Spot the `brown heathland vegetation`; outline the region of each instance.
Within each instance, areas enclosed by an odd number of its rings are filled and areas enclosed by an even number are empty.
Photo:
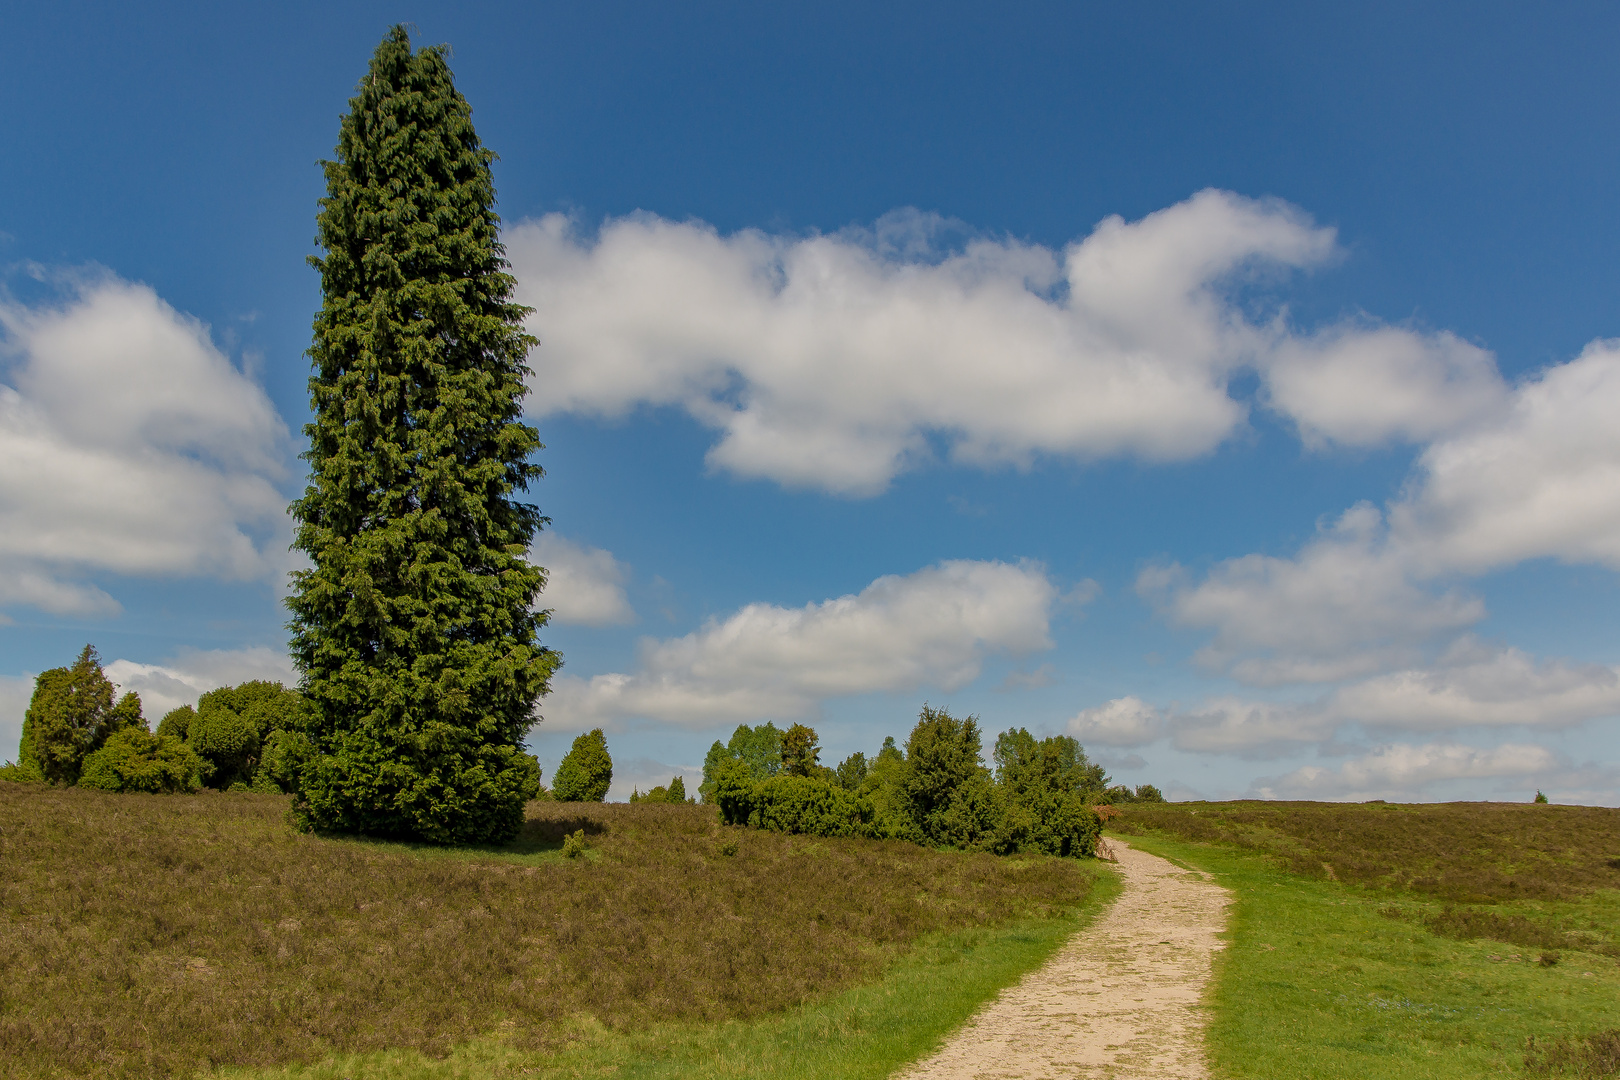
[[[470,852],[299,835],[285,826],[286,798],[272,795],[126,795],[0,783],[0,1057],[11,1076],[172,1076],[224,1064],[269,1065],[392,1046],[443,1054],[455,1042],[499,1029],[521,1044],[544,1045],[565,1019],[586,1014],[609,1026],[668,1020],[719,1021],[785,1009],[868,980],[924,934],[1070,910],[1086,896],[1091,869],[1072,860],[941,853],[896,841],[814,839],[721,826],[709,806],[533,803],[520,840],[502,849]],[[562,838],[583,829],[589,847],[583,858],[563,858]]]
[[[1507,900],[1570,899],[1601,889],[1620,889],[1620,809],[1507,803],[1367,804],[1244,801],[1221,803],[1128,803],[1110,829],[1118,833],[1159,832],[1187,840],[1232,844],[1272,855],[1297,874],[1402,890],[1444,901],[1481,904]]]

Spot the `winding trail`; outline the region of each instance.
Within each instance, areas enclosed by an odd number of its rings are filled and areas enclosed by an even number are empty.
[[[1204,1080],[1208,1075],[1202,1040],[1204,1020],[1199,1004],[1225,924],[1229,893],[1208,878],[1110,838],[1125,883],[1120,896],[1104,915],[1064,946],[1048,963],[1005,991],[953,1034],[935,1054],[893,1075],[895,1080],[978,1080],[1084,1078],[1099,1080]]]

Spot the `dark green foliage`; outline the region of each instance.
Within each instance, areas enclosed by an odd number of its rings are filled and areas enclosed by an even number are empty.
[[[1535,804],[1548,804],[1549,800],[1547,796],[1538,789],[1533,800]]]
[[[674,776],[668,788],[668,801],[672,803],[685,803],[687,799],[683,776]]]
[[[1164,794],[1153,784],[1143,784],[1136,787],[1134,793],[1134,801],[1165,803]]]
[[[168,713],[159,727],[159,734],[184,735],[189,746],[205,761],[203,778],[212,787],[222,790],[250,789],[268,792],[286,792],[296,790],[303,766],[312,755],[312,747],[305,731],[306,711],[301,695],[273,681],[249,681],[234,687],[219,688],[202,695],[195,711],[186,706]]]
[[[112,735],[103,747],[86,757],[79,781],[80,786],[115,792],[138,792],[165,794],[195,792],[201,788],[205,762],[182,741],[171,735],[150,734],[140,727],[127,727]]]
[[[554,776],[552,795],[555,800],[567,802],[603,802],[611,784],[612,764],[602,729],[598,728],[576,738],[569,753],[562,759]]]
[[[714,785],[715,770],[720,763],[734,759],[725,745],[717,740],[712,743],[705,757],[702,777],[699,788],[699,797],[706,804],[715,804]]]
[[[859,790],[868,775],[868,764],[864,753],[857,751],[840,763],[835,771],[839,785],[849,791]]]
[[[816,775],[819,768],[819,738],[814,730],[803,724],[795,723],[782,736],[780,746],[781,772],[787,776],[807,778]]]
[[[101,748],[114,733],[129,727],[145,727],[138,696],[128,692],[114,703],[115,688],[102,671],[95,649],[87,644],[73,667],[49,669],[39,675],[25,716],[19,749],[19,770],[26,775],[37,774],[52,784],[72,785],[78,781],[85,757]]]
[[[183,740],[188,738],[190,725],[197,715],[195,708],[190,705],[182,705],[166,713],[160,721],[155,734],[175,737]]]
[[[327,188],[317,223],[323,305],[313,324],[309,486],[292,508],[298,523],[295,544],[314,564],[293,574],[292,651],[310,713],[306,728],[314,753],[302,775],[297,812],[309,827],[448,842],[504,841],[521,827],[524,803],[538,792],[538,765],[520,746],[560,659],[536,640],[547,616],[534,605],[545,575],[525,557],[543,516],[514,497],[543,474],[529,459],[541,447],[536,430],[520,421],[527,353],[536,342],[520,328],[527,310],[511,301],[513,285],[499,241],[490,152],[480,143],[441,46],[412,51],[406,30],[396,26],[380,44],[342,122],[335,160],[324,163]]]
[[[717,799],[714,786],[717,766],[724,761],[744,761],[753,780],[760,781],[775,775],[782,769],[783,733],[770,722],[755,727],[740,724],[733,733],[728,743],[724,745],[717,741],[712,744],[705,758],[703,778],[699,788],[700,795],[705,803],[715,803]]]
[[[998,851],[1038,852],[1060,856],[1090,856],[1094,853],[1102,822],[1090,807],[1097,791],[1100,770],[1091,764],[1076,740],[1068,736],[1055,736],[1038,741],[1021,727],[1000,734],[993,751],[1002,816],[996,841]]]
[[[992,777],[980,761],[981,739],[975,716],[957,720],[944,709],[936,710],[924,705],[918,722],[907,741],[904,769],[900,771],[897,794],[901,811],[915,827],[924,844],[977,851],[992,848],[999,815]]]
[[[189,726],[188,745],[207,763],[206,776],[211,786],[223,790],[238,786],[247,787],[257,764],[261,744],[258,732],[254,725],[239,713],[222,705],[215,705],[201,711]]]
[[[718,808],[723,822],[735,825],[746,825],[752,810],[752,794],[756,782],[748,763],[739,758],[727,757],[715,763],[710,780],[712,799],[706,795],[706,801],[712,801]]]
[[[838,786],[821,780],[794,775],[781,775],[756,783],[748,796],[748,825],[773,831],[821,836],[872,836],[872,805]]]
[[[267,793],[276,792],[292,792],[298,789],[303,768],[313,756],[313,745],[305,731],[281,729],[270,732],[263,740],[259,760],[252,785],[253,790]]]
[[[21,763],[8,761],[0,765],[0,781],[16,783],[44,783],[46,779],[36,763]]]

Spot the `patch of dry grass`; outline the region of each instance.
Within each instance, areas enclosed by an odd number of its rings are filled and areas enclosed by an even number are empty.
[[[506,849],[467,852],[297,835],[284,825],[285,798],[261,795],[144,796],[0,783],[0,1055],[10,1076],[172,1076],[226,1064],[267,1066],[392,1047],[442,1054],[460,1040],[497,1030],[519,1044],[544,1045],[565,1019],[589,1016],[610,1028],[666,1021],[717,1022],[783,1010],[876,978],[888,963],[925,935],[1070,910],[1086,897],[1092,869],[1076,862],[936,852],[901,842],[811,839],[719,826],[710,807],[534,803],[523,835]],[[584,858],[562,858],[562,838],[582,829],[590,845]]]
[[[1294,873],[1373,886],[1384,886],[1457,903],[1573,899],[1600,889],[1620,889],[1620,809],[1507,803],[1365,804],[1242,801],[1223,803],[1127,804],[1110,828],[1120,833],[1149,832],[1195,841],[1226,843],[1272,855]]]

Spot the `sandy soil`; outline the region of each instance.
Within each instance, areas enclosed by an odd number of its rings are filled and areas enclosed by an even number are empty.
[[[934,1055],[894,1075],[899,1080],[984,1080],[1007,1078],[1154,1078],[1158,1080],[1189,1080],[1208,1077],[1201,1037],[1204,1020],[1199,1004],[1225,924],[1229,894],[1210,879],[1110,839],[1125,881],[1123,891],[1110,910],[1066,945],[1053,959],[982,1009]]]

